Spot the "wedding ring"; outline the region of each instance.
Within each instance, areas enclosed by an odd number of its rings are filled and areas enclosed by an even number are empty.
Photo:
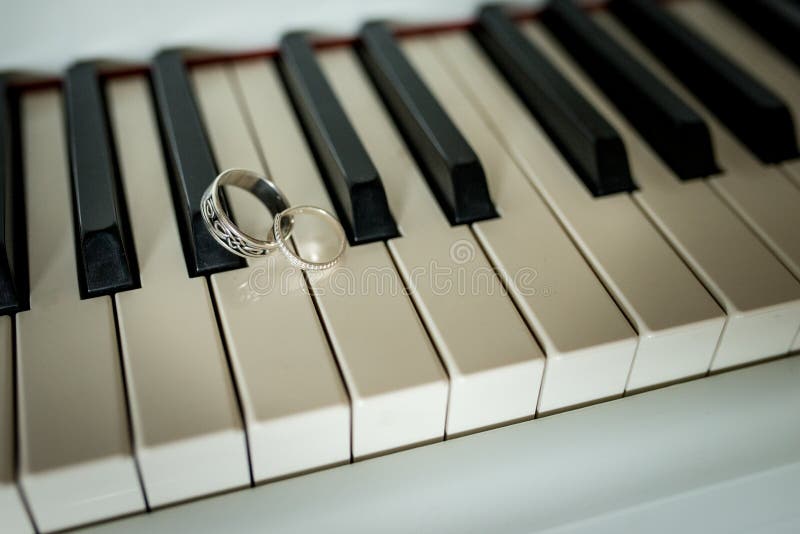
[[[201,211],[203,219],[210,233],[217,242],[231,252],[243,257],[258,257],[266,255],[278,247],[274,234],[268,235],[266,240],[260,240],[245,233],[232,221],[220,197],[221,188],[226,185],[240,188],[249,192],[258,198],[275,218],[277,231],[283,241],[290,236],[293,224],[293,218],[284,216],[279,219],[276,214],[285,213],[289,207],[288,200],[272,181],[251,171],[240,169],[230,169],[219,174],[206,190],[201,199]]]
[[[303,205],[289,208],[275,215],[273,223],[273,237],[279,249],[293,266],[305,271],[319,271],[331,268],[338,262],[344,253],[347,243],[346,235],[342,226],[336,217],[324,209],[314,206]],[[313,215],[325,221],[334,229],[339,245],[337,252],[328,259],[321,261],[312,261],[304,259],[294,252],[287,244],[286,240],[288,236],[282,229],[284,220],[288,218],[294,222],[299,215]]]

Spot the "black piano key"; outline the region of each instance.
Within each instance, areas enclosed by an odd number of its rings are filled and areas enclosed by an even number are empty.
[[[292,33],[283,37],[280,44],[280,61],[281,71],[296,109],[324,175],[329,192],[352,245],[393,238],[398,235],[397,227],[389,208],[384,189],[378,173],[317,62],[312,48],[303,33]]]
[[[181,53],[175,49],[160,52],[155,58],[151,68],[153,88],[158,112],[162,140],[169,165],[173,197],[187,268],[190,276],[202,276],[246,266],[245,260],[221,247],[208,232],[201,214],[200,203],[202,195],[217,175],[218,171],[207,137]]]
[[[22,176],[22,160],[18,94],[10,87],[6,77],[0,74],[0,316],[27,309],[29,305],[29,284],[24,198]]]
[[[483,168],[477,156],[410,64],[396,42],[392,33],[386,24],[379,22],[365,24],[360,33],[361,43],[360,52],[367,69],[425,174],[434,193],[452,224],[468,223],[497,216],[490,196]]]
[[[475,36],[565,157],[588,188],[596,197],[636,189],[630,171],[623,141],[614,129],[574,88],[519,30],[516,25],[499,6],[486,6],[480,10]]]
[[[91,63],[78,63],[67,71],[64,82],[64,95],[67,120],[71,171],[74,221],[77,242],[76,257],[79,286],[82,298],[91,298],[139,287],[138,268],[115,158],[114,145],[108,122],[103,88],[95,66]]]
[[[680,178],[686,180],[718,173],[709,130],[702,118],[590,19],[588,15],[571,0],[556,0],[550,2],[541,19],[545,25],[642,136]]]
[[[611,10],[648,49],[732,131],[759,159],[766,163],[775,163],[796,157],[798,153],[792,117],[786,105],[779,97],[732,62],[722,53],[651,0],[614,0],[610,5]]]
[[[800,67],[800,3],[796,0],[719,0],[719,3],[727,8],[759,34],[777,50]]]

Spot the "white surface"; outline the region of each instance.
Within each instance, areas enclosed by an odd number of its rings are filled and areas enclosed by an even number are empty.
[[[711,366],[715,370],[787,353],[800,326],[800,284],[769,250],[702,180],[682,182],[659,160],[618,112],[538,24],[528,24],[524,27],[529,36],[584,96],[616,129],[624,141],[632,172],[641,187],[634,195],[663,233],[728,314],[727,322]]]
[[[139,76],[112,81],[107,88],[109,113],[116,142],[121,179],[125,189],[140,270],[142,288],[115,294],[133,425],[135,448],[149,505],[154,507],[249,484],[250,480],[244,433],[224,352],[205,278],[188,278],[173,209],[152,100],[146,80]]]
[[[419,171],[388,114],[353,52],[343,49],[319,54],[320,63],[338,98],[377,169],[385,188],[388,202],[403,236],[389,241],[389,249],[445,366],[450,380],[446,430],[447,435],[453,435],[534,415],[544,368],[544,356],[466,225],[451,226]]]
[[[476,108],[550,206],[639,334],[640,340],[626,389],[630,391],[685,378],[702,375],[708,370],[725,315],[697,279],[652,226],[627,193],[594,198],[561,157],[551,142],[475,44],[463,32],[437,37],[437,44],[447,67]]]
[[[13,324],[11,317],[1,317],[0,322],[0,516],[3,528],[13,532],[33,532],[33,528],[22,500],[15,481],[15,451],[16,441],[14,423],[14,389],[12,328]]]
[[[756,532],[763,534],[796,532],[800,526],[796,503],[800,497],[800,404],[800,360],[797,356],[597,405],[248,490],[96,527],[83,532],[123,534],[137,532],[322,532],[354,534],[364,532],[476,533],[497,532],[712,532]]]
[[[350,409],[347,395],[303,276],[276,253],[268,259],[249,260],[250,267],[213,275],[212,283],[244,411],[248,432],[254,479],[260,481],[348,461],[350,457]],[[207,134],[220,169],[236,167],[261,171],[262,164],[249,133],[231,84],[232,74],[222,66],[213,66],[193,71],[197,99],[202,108]],[[229,189],[229,200],[238,224],[249,231],[263,235],[269,223],[269,215],[262,204],[247,192]],[[280,124],[281,116],[270,112],[271,125]]]
[[[401,291],[390,291],[403,286],[384,243],[374,243],[348,248],[342,261],[336,268],[309,276],[319,310],[350,395],[352,411],[352,455],[357,458],[423,442],[443,439],[448,383],[435,351],[408,297]],[[249,113],[243,115],[227,104],[232,98],[234,87],[229,87],[227,98],[201,99],[209,130],[220,129],[224,119],[230,127],[212,134],[212,144],[219,145],[222,138],[233,140],[241,151],[235,159],[238,167],[245,159],[252,168],[263,169],[257,161],[262,154],[271,176],[293,204],[311,204],[333,211],[323,184],[278,80],[274,65],[263,60],[240,64],[238,81]],[[295,233],[300,253],[308,256],[311,241]],[[249,120],[256,138],[246,139]],[[268,142],[277,134],[284,140],[279,143]],[[225,113],[210,111],[227,105]],[[198,92],[202,94],[207,88],[198,83]],[[208,68],[198,69],[195,76]],[[387,284],[382,290],[378,282]]]
[[[18,421],[20,481],[38,528],[44,531],[55,530],[144,509],[144,501],[131,450],[128,419],[111,299],[107,297],[80,300],[77,281],[64,122],[60,93],[52,90],[27,94],[22,100],[22,117],[31,293],[31,310],[17,314],[18,386]]]
[[[471,17],[482,2],[475,0],[380,0],[366,3],[358,0],[339,0],[320,2],[313,0],[297,0],[288,3],[281,0],[231,0],[224,2],[213,0],[140,0],[136,2],[113,0],[78,0],[67,2],[55,2],[47,0],[3,0],[0,4],[0,50],[4,51],[0,63],[0,69],[31,69],[58,72],[77,59],[110,58],[140,62],[147,62],[162,47],[199,47],[228,51],[244,51],[274,46],[282,34],[290,30],[309,29],[319,32],[353,34],[366,19],[382,18],[414,23],[450,22]],[[542,0],[536,0],[528,5],[540,4]]]
[[[476,235],[503,274],[511,293],[546,352],[546,372],[537,410],[541,413],[620,395],[624,390],[636,345],[636,335],[623,315],[535,191],[444,68],[433,47],[434,41],[429,38],[405,39],[403,46],[411,62],[478,155],[486,172],[500,218],[473,224]]]

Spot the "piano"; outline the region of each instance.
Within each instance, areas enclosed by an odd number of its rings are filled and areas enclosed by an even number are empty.
[[[793,0],[614,0],[587,6],[556,0],[528,5],[409,4],[417,15],[405,24],[397,6],[324,4],[276,21],[274,5],[225,4],[225,10],[186,3],[163,5],[166,15],[103,3],[84,24],[87,40],[45,31],[11,44],[0,75],[0,532],[80,532],[797,532],[800,528],[800,62],[800,5]],[[245,261],[216,245],[202,224],[199,197],[219,172],[237,166],[272,178],[292,203],[318,205],[338,215],[350,241],[344,260],[328,273],[302,273],[275,254]],[[262,207],[242,191],[228,191],[228,203],[241,227],[258,234],[270,226]],[[36,2],[6,10],[7,40],[29,31]],[[120,24],[121,37],[104,46],[92,29],[106,15]],[[54,4],[47,25],[84,17]],[[315,244],[296,242],[298,249],[312,254]],[[186,25],[172,24],[184,8]]]

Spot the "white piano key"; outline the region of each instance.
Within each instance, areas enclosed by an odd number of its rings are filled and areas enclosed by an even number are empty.
[[[126,403],[111,299],[105,296],[81,301],[77,284],[73,227],[71,219],[68,164],[65,149],[63,114],[59,93],[53,89],[23,96],[22,118],[31,294],[30,310],[16,315],[18,363],[18,410],[20,481],[38,528],[44,531],[56,530],[142,510],[145,504],[131,449]]]
[[[742,145],[687,91],[637,43],[632,36],[607,13],[596,13],[595,20],[611,35],[631,52],[644,66],[665,83],[681,98],[690,105],[702,116],[710,131],[719,163],[723,169],[721,173],[710,178],[709,183],[744,220],[780,260],[796,277],[800,279],[800,241],[797,237],[797,230],[800,225],[800,190],[793,186],[777,166],[768,166],[761,163]]]
[[[342,262],[329,272],[309,276],[318,306],[351,398],[352,408],[352,454],[357,459],[413,445],[443,439],[448,389],[448,381],[435,351],[407,295],[384,243],[372,243],[348,248]],[[273,63],[260,61],[237,63],[235,69],[245,105],[256,137],[258,149],[266,161],[276,182],[293,204],[312,204],[331,210],[330,202]],[[297,244],[307,255],[312,244],[301,237]]]
[[[115,294],[134,434],[134,444],[149,505],[156,507],[249,484],[249,470],[244,433],[222,343],[205,279],[188,277],[172,206],[167,176],[159,142],[156,118],[146,79],[142,77],[129,77],[109,82],[107,89],[110,121],[116,143],[121,179],[124,185],[139,263],[142,288]]]
[[[0,517],[2,521],[3,528],[11,532],[34,532],[15,480],[16,467],[15,462],[15,450],[16,440],[14,420],[14,387],[13,360],[14,356],[12,338],[12,317],[5,316],[0,318]]]
[[[595,199],[574,174],[544,133],[483,54],[465,33],[437,37],[439,48],[448,68],[493,132],[503,143],[527,177],[542,195],[639,334],[639,342],[626,389],[630,391],[704,374],[708,369],[724,323],[724,314],[707,292],[625,193]]]
[[[362,140],[382,179],[390,207],[403,235],[389,241],[389,248],[407,287],[447,369],[451,384],[447,415],[446,435],[454,435],[535,415],[545,358],[527,326],[518,313],[468,227],[450,225],[415,164],[396,129],[352,51],[343,49],[319,54],[320,64],[357,133]]]
[[[641,188],[634,195],[653,220],[726,311],[728,319],[711,367],[716,370],[786,353],[789,349],[800,324],[800,284],[769,250],[702,180],[682,182],[648,149],[632,128],[571,61],[555,42],[547,37],[538,25],[526,24],[526,33],[582,93],[612,123],[624,140],[633,172]]]
[[[473,228],[483,247],[503,274],[512,296],[545,350],[546,371],[538,409],[541,414],[618,395],[624,390],[637,342],[636,335],[623,315],[535,191],[443,68],[435,51],[435,41],[429,38],[404,39],[403,47],[409,59],[481,159],[500,218],[474,223]]]
[[[248,433],[254,480],[261,481],[350,461],[350,410],[347,395],[303,276],[277,253],[266,260],[249,260],[249,268],[211,275],[212,285],[242,402]],[[209,141],[220,169],[238,167],[261,172],[263,166],[249,134],[232,86],[230,74],[223,65],[196,68],[192,75],[199,107],[206,123]],[[245,228],[265,232],[269,222],[263,205],[248,193],[229,188],[228,197],[237,221]]]

